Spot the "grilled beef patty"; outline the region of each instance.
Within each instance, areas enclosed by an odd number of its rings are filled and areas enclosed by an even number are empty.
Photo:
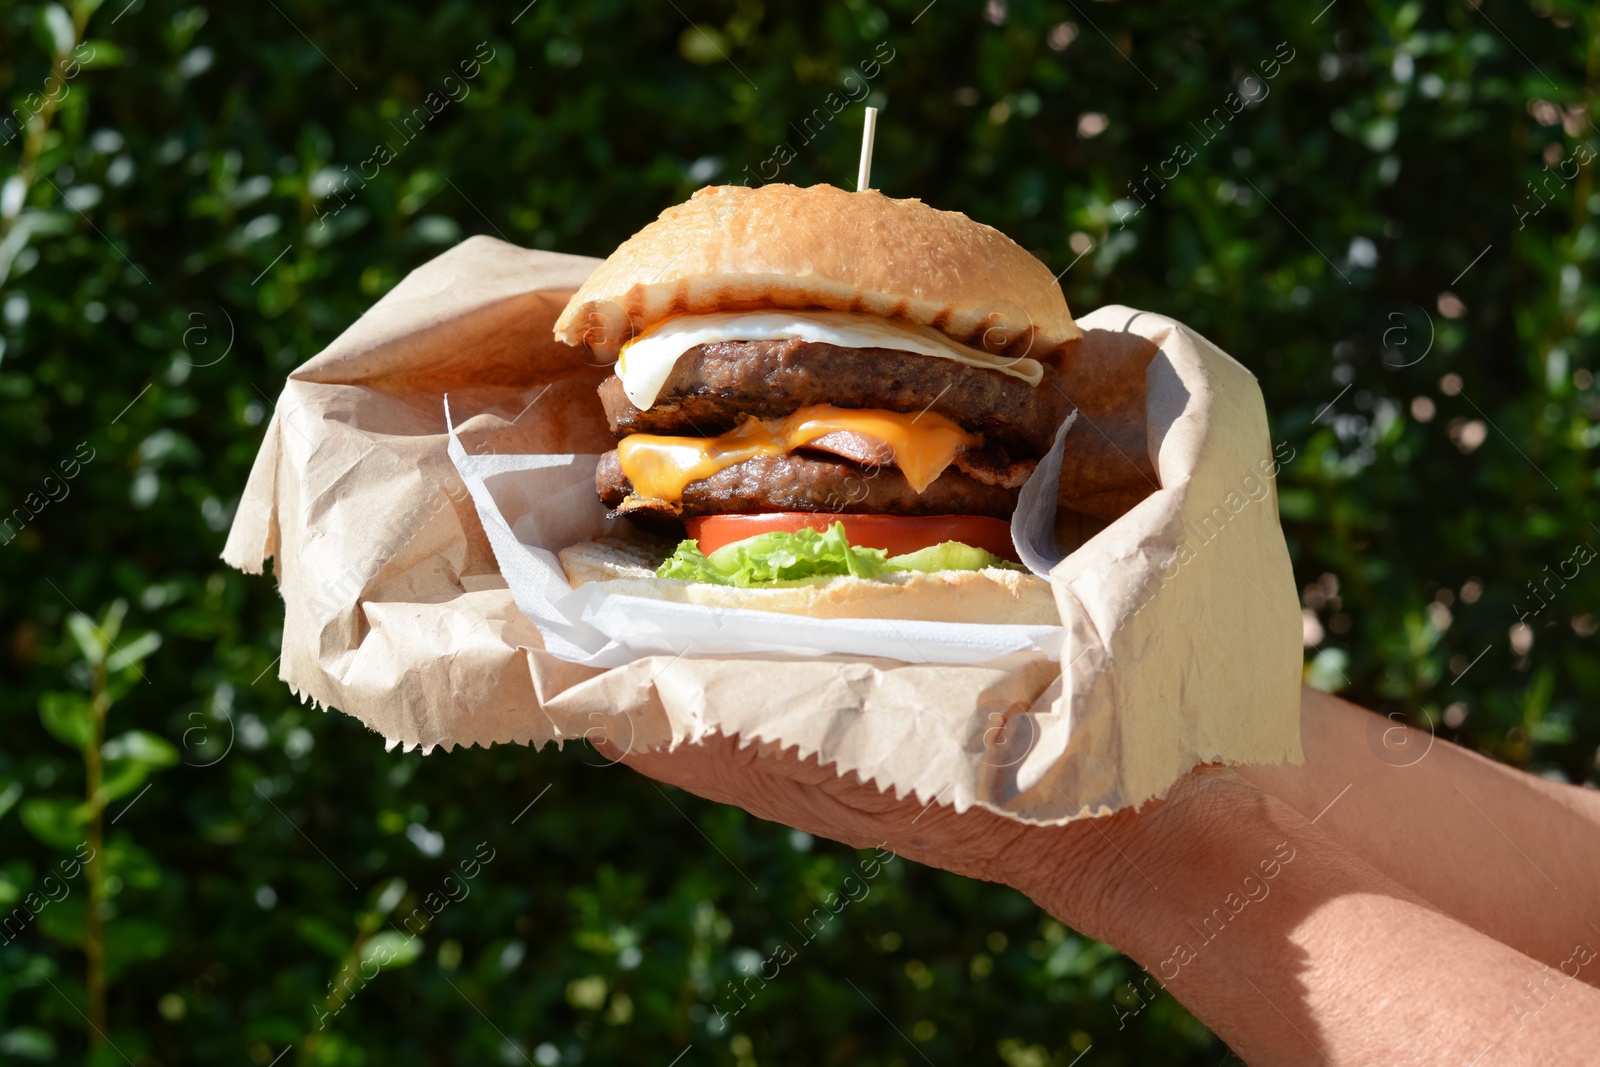
[[[619,437],[635,433],[711,436],[733,429],[746,413],[761,418],[779,418],[809,404],[831,403],[842,407],[877,408],[900,412],[934,411],[1006,448],[1016,457],[1036,458],[1047,451],[1063,413],[1060,394],[1049,385],[1054,371],[1048,365],[1039,388],[1000,372],[967,366],[948,359],[884,349],[854,349],[794,339],[771,341],[724,341],[694,347],[681,356],[651,409],[640,410],[628,400],[615,374],[598,388],[611,431]]]
[[[604,504],[627,513],[647,512],[688,517],[713,514],[795,511],[908,515],[963,514],[1010,518],[1020,489],[988,484],[960,472],[953,464],[920,494],[914,491],[898,468],[887,466],[865,467],[834,456],[804,450],[741,462],[685,487],[680,510],[668,502],[635,501],[623,510],[622,506],[633,488],[622,471],[616,450],[603,455],[596,470],[596,487]]]

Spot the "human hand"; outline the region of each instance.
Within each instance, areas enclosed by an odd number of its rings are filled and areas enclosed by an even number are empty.
[[[1137,995],[1172,993],[1251,1064],[1458,1064],[1493,1055],[1486,1063],[1549,1063],[1600,1038],[1600,992],[1564,979],[1559,996],[1537,1010],[1538,1027],[1525,1027],[1525,985],[1556,980],[1551,969],[1431,906],[1411,886],[1427,881],[1395,859],[1387,876],[1351,850],[1369,851],[1371,831],[1334,840],[1313,824],[1327,812],[1326,784],[1354,769],[1348,751],[1308,729],[1308,766],[1246,769],[1200,768],[1179,780],[1162,801],[1058,827],[1028,826],[977,808],[958,814],[948,806],[900,798],[794,753],[717,736],[670,751],[621,753],[601,743],[600,750],[651,777],[767,818],[857,847],[886,847],[920,863],[1016,887],[1079,932],[1117,946],[1145,968]],[[1404,796],[1390,792],[1386,802],[1405,811]],[[1550,816],[1549,805],[1522,804]],[[1313,698],[1308,711],[1326,712]]]
[[[752,744],[741,748],[736,738],[714,735],[699,743],[666,750],[621,752],[604,741],[597,745],[602,753],[646,775],[708,799],[741,807],[754,815],[858,848],[882,847],[926,865],[1018,888],[1075,929],[1101,939],[1117,939],[1138,913],[1141,887],[1129,886],[1129,878],[1137,878],[1134,855],[1165,854],[1155,865],[1182,862],[1182,850],[1203,845],[1194,828],[1223,799],[1215,790],[1227,791],[1233,804],[1259,792],[1228,772],[1209,768],[1182,779],[1165,800],[1146,805],[1141,814],[1130,810],[1055,827],[1028,825],[976,807],[959,814],[950,805],[898,798],[877,786],[772,745]],[[1187,828],[1174,837],[1179,821]]]

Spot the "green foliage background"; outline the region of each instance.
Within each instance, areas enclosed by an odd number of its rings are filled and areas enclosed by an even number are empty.
[[[1283,520],[1320,645],[1306,650],[1310,680],[1533,772],[1592,783],[1600,728],[1594,568],[1569,576],[1580,545],[1596,545],[1595,220],[1593,99],[1600,49],[1593,4],[1300,4],[925,0],[574,2],[210,4],[81,0],[0,5],[0,88],[13,121],[0,138],[0,511],[24,521],[0,531],[0,916],[25,908],[21,932],[0,935],[0,1061],[78,1063],[922,1063],[1216,1063],[1227,1051],[1168,996],[1146,1004],[1121,984],[1138,968],[1046,919],[1016,893],[893,862],[718,1033],[709,1006],[804,922],[868,857],[651,784],[578,749],[398,755],[344,716],[303,708],[274,676],[282,609],[270,581],[229,572],[216,558],[280,382],[414,266],[470,233],[597,256],[702,183],[751,180],[787,144],[781,180],[852,182],[860,111],[800,125],[867,70],[881,116],[874,185],[968,213],[1013,235],[1054,268],[1077,310],[1117,301],[1186,320],[1256,371],[1290,463],[1280,479]],[[63,877],[100,809],[108,1045],[87,1052],[86,873]],[[466,61],[493,56],[332,219],[338,174],[359,165]],[[431,894],[466,892],[431,921],[413,959],[392,933]],[[330,984],[380,953],[390,963],[331,1018]]]

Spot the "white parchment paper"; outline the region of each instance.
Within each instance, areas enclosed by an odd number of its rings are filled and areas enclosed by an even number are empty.
[[[1058,660],[1064,632],[1061,626],[1021,625],[979,625],[891,619],[816,619],[758,611],[713,608],[610,593],[593,583],[571,588],[556,555],[565,546],[614,532],[594,488],[598,455],[475,456],[468,453],[451,426],[449,453],[470,494],[517,606],[537,625],[551,655],[587,666],[616,667],[648,655],[771,653],[811,657],[840,654],[934,663],[983,663],[1014,652],[1037,652]],[[1055,508],[1055,477],[1047,472],[1049,484],[1035,490],[1033,497],[1044,502],[1015,517],[1036,541],[1051,537]]]

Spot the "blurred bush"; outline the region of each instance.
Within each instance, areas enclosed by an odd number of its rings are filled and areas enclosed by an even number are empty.
[[[6,5],[0,26],[0,622],[8,643],[0,701],[0,1061],[118,1063],[956,1063],[1215,1063],[1223,1050],[1170,996],[1146,997],[1137,966],[1052,922],[1015,893],[893,862],[808,942],[799,929],[870,858],[644,782],[576,750],[390,754],[358,724],[299,704],[275,677],[281,610],[270,582],[227,571],[216,558],[281,380],[416,265],[468,234],[600,256],[662,209],[707,182],[852,182],[862,100],[883,107],[873,183],[992,223],[1038,252],[1080,310],[1115,301],[1177,316],[1209,335],[1260,376],[1286,466],[1279,499],[1304,598],[1308,680],[1539,774],[1592,783],[1600,734],[1595,554],[1595,281],[1595,8],[1564,0],[1524,9],[1387,3],[1082,5],[1048,0],[620,4],[310,3],[192,6],[161,0]],[[795,957],[766,985],[746,979],[786,943]]]

